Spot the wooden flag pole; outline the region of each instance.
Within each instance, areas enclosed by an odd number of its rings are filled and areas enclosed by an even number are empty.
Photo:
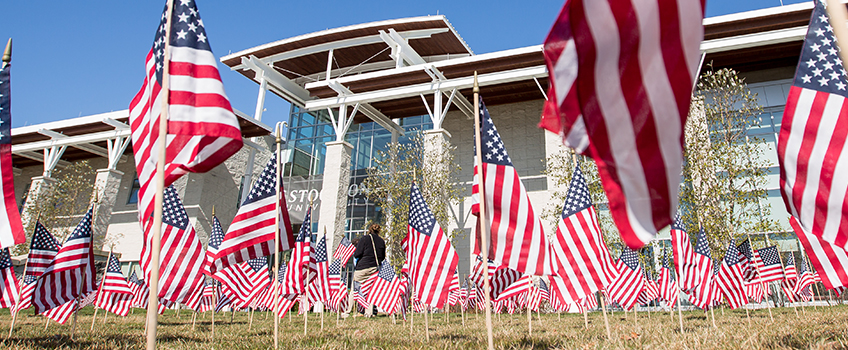
[[[529,299],[528,302],[526,306],[528,326],[528,335],[532,336],[532,320],[531,309],[529,305]]]
[[[607,315],[605,303],[605,298],[603,294],[602,293],[599,297],[599,298],[601,302],[602,313],[603,313],[606,331],[607,336],[608,340],[611,340],[611,333],[609,324],[609,320]]]
[[[249,311],[249,324],[248,331],[250,331],[252,327],[253,316],[254,314],[254,309],[251,308]]]
[[[113,253],[111,249],[109,255],[107,259],[106,269],[104,271],[104,275],[101,280],[101,284],[99,288],[95,297],[96,302],[95,303],[94,313],[92,319],[90,330],[92,333],[95,322],[97,314],[98,309],[96,304],[99,304],[100,299],[102,290],[105,283],[106,275],[105,271],[108,270],[108,265]],[[105,310],[103,311],[108,314]],[[105,324],[105,317],[104,322]]]
[[[9,311],[12,311],[12,319],[9,330],[8,338],[12,337],[12,334],[18,313],[22,310],[18,310],[18,306],[21,301],[17,301],[19,302]],[[11,59],[11,47],[12,39],[10,38],[7,44],[5,52],[3,56],[3,63],[4,65],[9,63]],[[24,268],[24,278],[26,275],[26,271],[28,267],[29,259],[28,255]]]
[[[211,316],[211,337],[214,344],[215,334],[215,315],[216,311],[215,309],[217,306],[218,300],[217,295],[217,285],[213,285],[213,288],[216,289],[214,293],[213,294],[213,305],[215,305],[211,311],[212,311]],[[213,283],[217,284],[214,280]],[[213,207],[213,211],[214,213],[214,209]]]
[[[583,313],[584,319],[584,329],[588,329],[588,309],[585,309]],[[559,317],[559,313],[558,311],[558,315]]]
[[[304,293],[301,298],[301,308],[303,309],[304,319],[304,335],[307,335],[308,315],[308,304],[307,295]],[[303,287],[306,288],[306,285]]]
[[[171,19],[173,12],[173,0],[168,0],[166,7],[163,65],[162,86],[160,94],[161,113],[159,119],[157,145],[158,149],[157,168],[154,179],[156,192],[154,202],[154,213],[151,236],[151,268],[148,284],[150,289],[147,313],[149,327],[146,337],[146,350],[155,350],[157,346],[158,307],[160,254],[161,244],[160,240],[162,224],[164,189],[164,176],[166,157],[166,143],[168,127],[169,98],[170,90],[169,83],[170,47]]]
[[[494,350],[492,322],[491,314],[490,285],[488,270],[488,253],[489,249],[488,245],[489,225],[486,216],[486,205],[484,171],[483,167],[480,123],[481,115],[479,100],[479,87],[476,70],[474,74],[473,90],[475,121],[475,130],[476,160],[477,173],[479,177],[478,195],[479,201],[479,214],[478,218],[480,225],[481,254],[483,259],[484,268],[483,273],[486,322],[488,349]]]
[[[196,326],[197,311],[196,310],[193,314],[192,321],[192,332],[195,332]]]
[[[424,306],[424,310],[425,330],[426,340],[429,344],[430,339],[429,328],[429,314],[429,307],[430,306],[426,305]]]
[[[273,289],[273,309],[275,314],[274,321],[274,350],[279,348],[279,295],[279,280],[280,242],[281,225],[280,220],[281,214],[281,207],[280,203],[281,199],[281,185],[279,182],[276,186],[276,200],[275,205],[276,209],[275,222],[275,242]],[[275,125],[276,159],[275,163],[276,169],[276,181],[281,181],[281,177],[282,173],[280,164],[282,135],[282,128],[288,124],[285,122],[280,122]]]
[[[784,270],[782,271],[785,272],[785,267],[784,263],[782,259],[782,255],[778,248],[776,247],[781,266]],[[791,302],[790,302],[796,315],[796,318],[799,318],[800,316],[797,310],[797,306],[795,303]],[[782,288],[779,289],[782,290]]]

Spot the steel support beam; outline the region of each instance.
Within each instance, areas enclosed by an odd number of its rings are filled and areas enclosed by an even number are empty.
[[[250,57],[242,57],[242,63],[246,68],[254,71],[257,75],[262,72],[262,77],[270,84],[277,88],[276,91],[280,92],[283,97],[296,105],[303,106],[305,102],[312,99],[308,91],[295,83],[282,74],[278,72],[272,67],[262,62],[255,56],[251,55]]]

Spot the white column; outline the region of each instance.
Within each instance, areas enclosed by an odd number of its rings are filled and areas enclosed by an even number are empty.
[[[38,176],[32,178],[31,184],[26,196],[26,200],[21,215],[23,227],[27,232],[31,232],[34,228],[34,223],[38,220],[37,216],[39,211],[36,205],[40,196],[48,194],[52,185],[57,181],[49,176]]]
[[[351,155],[353,147],[350,143],[343,141],[327,142],[327,145],[322,190],[320,195],[318,223],[318,235],[323,234],[325,227],[327,233],[326,242],[328,250],[327,255],[331,256],[338,242],[344,234],[344,226],[346,217],[347,199],[347,193],[350,182]]]
[[[120,189],[120,183],[124,172],[113,169],[106,168],[104,169],[98,169],[95,180],[96,201],[93,206],[92,231],[93,240],[95,244],[95,249],[105,251],[109,248],[104,246],[108,227],[111,220],[112,210],[115,204],[118,193]]]

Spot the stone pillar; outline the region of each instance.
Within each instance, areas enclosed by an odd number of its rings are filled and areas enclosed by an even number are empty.
[[[22,223],[24,229],[30,232],[34,229],[35,221],[39,219],[37,217],[39,210],[34,206],[40,196],[49,192],[49,188],[57,181],[49,176],[38,176],[32,178],[31,184],[26,196],[24,207],[21,213]]]
[[[105,168],[96,170],[95,186],[96,196],[96,201],[93,206],[92,221],[92,234],[95,250],[107,251],[110,247],[105,246],[105,240],[108,228],[111,220],[112,210],[116,202],[117,195],[120,189],[120,183],[124,172],[113,169]]]
[[[447,130],[439,128],[437,129],[424,131],[424,146],[425,150],[424,155],[425,167],[425,171],[431,166],[435,164],[441,164],[442,160],[437,158],[442,156],[447,144],[451,140],[451,135]],[[441,169],[429,168],[435,171],[446,171],[446,169]]]
[[[546,164],[552,157],[556,155],[560,152],[567,151],[567,149],[562,143],[562,138],[557,134],[553,133],[549,131],[544,131],[545,143],[545,160]],[[551,193],[555,190],[557,186],[554,180],[553,180],[550,175],[546,176],[547,187],[547,191]]]
[[[318,235],[322,234],[325,228],[327,232],[326,242],[328,256],[331,256],[334,250],[344,233],[344,226],[346,217],[347,193],[350,183],[351,156],[353,147],[350,143],[343,141],[326,142],[327,149],[326,154],[322,190],[320,196],[318,223]]]

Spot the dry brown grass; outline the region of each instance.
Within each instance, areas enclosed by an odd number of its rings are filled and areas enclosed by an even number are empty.
[[[775,322],[771,322],[766,309],[752,311],[750,328],[744,311],[716,311],[717,328],[713,328],[709,318],[701,311],[684,312],[684,334],[680,334],[676,312],[673,321],[667,312],[639,313],[636,326],[631,312],[626,316],[620,311],[610,315],[613,340],[606,339],[602,314],[593,312],[589,316],[589,326],[585,329],[582,315],[562,315],[561,320],[554,314],[542,315],[541,320],[534,313],[532,337],[528,335],[526,314],[494,316],[495,347],[500,349],[559,348],[565,349],[648,348],[673,349],[805,348],[821,349],[846,348],[848,341],[848,305],[799,311],[800,317],[791,309],[774,309]],[[430,342],[426,342],[422,316],[417,314],[411,331],[408,323],[398,320],[396,324],[388,317],[366,319],[359,317],[342,321],[337,328],[334,314],[325,314],[324,330],[320,330],[320,316],[313,314],[309,318],[308,333],[303,335],[303,316],[281,320],[281,349],[408,349],[428,348],[449,349],[484,348],[486,341],[483,315],[466,315],[466,325],[462,326],[459,314],[451,314],[449,324],[442,313],[434,316],[430,323]],[[100,312],[94,331],[89,333],[92,310],[88,308],[81,312],[74,342],[70,340],[71,322],[61,326],[53,321],[45,331],[45,318],[29,315],[19,317],[13,337],[0,343],[0,349],[144,349],[143,327],[143,310],[136,310],[135,314],[125,318],[110,315],[105,326]],[[249,331],[247,313],[237,313],[232,323],[229,314],[217,314],[214,343],[211,337],[211,319],[208,315],[198,317],[196,329],[192,331],[190,312],[182,311],[179,318],[170,310],[167,315],[160,318],[159,336],[161,349],[267,349],[273,346],[273,320],[262,313],[256,313]],[[11,319],[7,310],[0,312],[0,328],[5,336]]]

